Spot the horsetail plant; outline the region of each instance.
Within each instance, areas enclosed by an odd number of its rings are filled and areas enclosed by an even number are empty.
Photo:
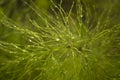
[[[72,17],[72,11],[74,4],[72,5],[70,10],[67,14],[61,6],[62,2],[58,5],[57,5],[53,3],[55,2],[51,1],[55,7],[58,11],[57,13],[53,8],[53,11],[55,15],[54,16],[48,13],[49,12],[44,12],[38,9],[34,6],[29,5],[32,9],[37,15],[37,20],[35,20],[29,17],[28,22],[29,20],[29,26],[23,25],[16,22],[8,18],[3,14],[2,13],[3,18],[1,20],[1,28],[6,26],[6,30],[8,29],[15,32],[15,34],[20,37],[23,42],[16,42],[0,40],[0,80],[119,80],[120,78],[120,70],[119,66],[120,61],[113,57],[119,57],[120,47],[120,42],[119,44],[120,39],[119,34],[120,36],[120,25],[118,24],[111,26],[110,27],[111,21],[109,15],[109,14],[104,13],[100,16],[99,17],[95,16],[96,22],[91,23],[92,16],[89,7],[85,4],[86,10],[84,14],[83,13],[84,9],[82,3],[78,1],[77,3],[76,16]],[[9,32],[5,35],[10,34]],[[91,26],[90,24],[92,24],[92,28]],[[85,18],[84,20],[82,19]],[[15,36],[14,39],[16,38]]]

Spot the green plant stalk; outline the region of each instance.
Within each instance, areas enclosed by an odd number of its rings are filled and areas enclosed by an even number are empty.
[[[59,11],[59,13],[54,16],[46,12],[43,12],[37,9],[33,6],[31,7],[39,17],[38,17],[41,22],[30,19],[29,19],[32,29],[26,28],[28,27],[23,28],[21,24],[17,24],[16,22],[9,19],[10,18],[4,17],[1,21],[2,25],[7,28],[11,29],[14,31],[19,33],[19,37],[21,35],[25,42],[25,44],[12,42],[0,41],[0,49],[2,52],[0,58],[0,79],[3,80],[119,80],[120,78],[119,79],[120,70],[117,65],[119,63],[113,63],[114,59],[110,58],[114,56],[119,56],[119,49],[120,45],[116,45],[118,44],[116,40],[116,39],[120,33],[120,27],[119,25],[108,28],[110,21],[106,23],[108,26],[105,26],[103,23],[109,19],[107,17],[107,20],[104,14],[102,18],[104,21],[102,22],[99,18],[98,16],[97,26],[93,27],[93,29],[90,29],[89,26],[82,21],[83,16],[81,4],[77,10],[78,11],[77,15],[75,19],[71,17],[72,12],[71,14],[72,6],[71,9],[68,14],[62,9],[61,4],[59,6],[55,5],[55,6]],[[117,49],[116,52],[111,52],[114,51],[113,46]],[[91,18],[89,15],[87,18]],[[114,53],[116,54],[111,54],[109,53]]]

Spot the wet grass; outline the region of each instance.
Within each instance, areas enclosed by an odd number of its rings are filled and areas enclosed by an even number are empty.
[[[29,23],[29,26],[23,25],[16,22],[8,18],[3,14],[2,13],[3,18],[1,20],[1,27],[5,27],[5,28],[10,30],[10,32],[5,34],[11,34],[13,31],[14,33],[13,37],[16,33],[17,35],[13,38],[13,41],[8,41],[0,40],[0,52],[1,50],[0,59],[0,79],[3,80],[119,80],[120,78],[120,72],[119,63],[120,63],[119,59],[120,53],[119,55],[120,49],[120,36],[119,38],[120,32],[120,25],[116,24],[111,26],[111,21],[109,15],[105,12],[100,16],[99,17],[95,17],[96,21],[92,23],[91,20],[92,15],[89,14],[89,7],[86,7],[86,14],[88,14],[85,21],[83,21],[83,17],[84,17],[82,12],[83,10],[82,5],[81,3],[77,9],[75,19],[72,15],[71,17],[72,12],[72,8],[74,5],[74,3],[70,10],[67,14],[62,8],[60,3],[60,5],[55,5],[53,1],[54,6],[58,9],[58,12],[52,11],[56,12],[54,16],[46,12],[44,12],[38,9],[34,6],[29,5],[36,14],[38,19],[36,20],[30,18],[28,19]],[[20,39],[20,40],[14,42],[14,41],[19,35]],[[21,40],[23,41],[22,42],[18,42]],[[89,25],[92,24],[91,26]]]

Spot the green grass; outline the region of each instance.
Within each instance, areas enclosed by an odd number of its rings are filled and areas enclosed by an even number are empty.
[[[54,16],[48,13],[49,12],[44,12],[38,9],[34,6],[30,6],[37,15],[36,20],[30,18],[28,19],[29,23],[29,27],[28,24],[20,24],[8,18],[3,14],[0,14],[4,17],[1,20],[1,27],[4,27],[10,33],[4,33],[3,36],[3,40],[1,36],[0,45],[0,80],[119,80],[120,78],[120,63],[119,59],[120,53],[119,55],[120,49],[120,36],[119,38],[120,32],[120,25],[118,24],[112,25],[111,19],[108,12],[107,11],[103,12],[103,14],[99,16],[94,17],[96,21],[91,22],[92,17],[94,16],[87,5],[86,6],[86,17],[85,21],[83,21],[83,17],[84,17],[82,12],[83,10],[82,5],[81,3],[77,9],[75,19],[72,15],[72,6],[70,11],[67,13],[62,9],[61,5],[58,5],[58,6],[53,3],[56,8],[58,9],[58,14],[56,11]],[[4,40],[4,36],[10,37],[14,37],[12,39]]]

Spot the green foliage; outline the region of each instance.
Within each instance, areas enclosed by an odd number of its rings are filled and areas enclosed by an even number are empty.
[[[27,18],[28,15],[29,17],[29,14],[32,18],[32,15],[36,15],[34,14],[33,14],[32,10],[28,7],[29,6],[24,3],[26,3],[30,5],[34,4],[33,3],[41,9],[47,10],[50,4],[50,1],[48,0],[1,0],[0,2],[0,6],[3,10],[3,11],[5,14],[6,15],[10,18],[11,18],[18,21],[22,21]]]
[[[12,20],[1,13],[2,17],[0,26],[3,27],[7,31],[9,31],[9,33],[0,34],[4,37],[0,37],[0,51],[1,49],[0,58],[0,80],[119,80],[120,78],[120,64],[119,66],[120,60],[120,53],[119,55],[120,49],[120,25],[118,24],[114,24],[114,20],[113,22],[111,22],[110,13],[110,9],[105,11],[101,14],[102,15],[96,16],[92,15],[94,14],[89,7],[86,2],[84,2],[85,8],[87,10],[84,11],[83,5],[80,1],[79,6],[77,3],[77,11],[75,16],[73,18],[72,14],[72,10],[74,6],[74,3],[71,7],[71,8],[68,13],[65,12],[61,6],[61,4],[57,5],[56,5],[52,2],[54,6],[58,9],[57,13],[53,8],[53,11],[55,15],[54,16],[47,12],[37,9],[36,6],[28,5],[33,11],[37,14],[35,18],[29,18],[29,25],[27,24],[19,24],[19,23]],[[12,39],[4,40],[5,35],[9,38],[9,37],[13,37]],[[91,20],[94,19],[96,20]]]

